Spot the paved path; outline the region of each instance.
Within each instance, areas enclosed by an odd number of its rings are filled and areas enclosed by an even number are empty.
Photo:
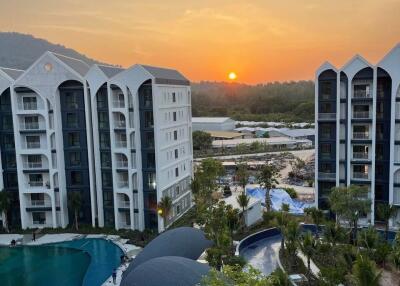
[[[320,272],[319,268],[315,265],[315,264],[311,259],[310,264],[311,271],[315,277],[318,277]],[[308,267],[307,259],[303,252],[301,251],[298,252],[298,257],[302,260],[305,266]]]
[[[280,247],[281,240],[281,236],[277,235],[272,237],[263,239],[255,242],[244,248],[240,253],[240,254],[250,265],[259,270],[264,274],[267,275],[271,274],[278,266],[279,251]]]

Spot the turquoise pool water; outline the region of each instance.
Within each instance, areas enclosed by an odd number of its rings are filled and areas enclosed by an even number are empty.
[[[97,286],[102,284],[111,274],[114,268],[118,267],[120,263],[120,256],[124,254],[121,249],[111,242],[103,239],[81,239],[72,241],[53,244],[42,246],[25,246],[12,248],[6,247],[0,247],[0,286],[16,286],[20,285],[29,286],[45,286],[49,285],[66,286]]]

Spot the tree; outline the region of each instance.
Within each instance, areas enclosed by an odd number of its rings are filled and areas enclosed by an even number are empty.
[[[284,250],[285,246],[285,232],[287,225],[289,221],[288,213],[289,211],[289,205],[287,204],[282,204],[282,206],[281,211],[276,213],[275,218],[276,216],[276,222],[277,226],[280,231],[281,235],[281,249]]]
[[[309,208],[305,208],[304,211],[305,212],[307,216],[311,217],[312,220],[316,227],[316,235],[318,238],[319,234],[319,226],[323,220],[323,211],[315,207],[311,207]]]
[[[250,199],[245,193],[245,191],[241,191],[243,192],[237,197],[237,201],[239,205],[242,209],[242,216],[243,222],[242,220],[243,226],[244,227],[246,227],[245,216],[245,212],[248,206]]]
[[[315,255],[317,246],[317,241],[310,232],[307,232],[302,238],[302,240],[300,246],[301,249],[307,259],[307,268],[308,270],[307,275],[309,279],[309,277],[311,273],[311,265],[310,267],[311,258]]]
[[[285,229],[285,234],[286,242],[285,240],[286,250],[289,256],[289,260],[288,261],[290,270],[291,269],[293,269],[295,259],[297,254],[299,243],[300,236],[301,232],[298,224],[296,221],[290,220],[292,221],[289,221],[286,228]]]
[[[374,252],[376,249],[380,241],[380,236],[378,232],[371,226],[366,229],[362,229],[359,233],[358,231],[357,240],[357,242],[358,246],[366,250],[367,253],[370,258],[373,259]]]
[[[226,207],[226,211],[228,226],[230,230],[231,235],[232,237],[233,232],[238,229],[239,221],[239,210],[235,208],[234,209],[231,205],[227,205]]]
[[[247,167],[247,164],[245,164],[241,163],[243,164],[238,164],[237,167],[236,176],[240,186],[243,188],[243,192],[245,190],[245,186],[246,186],[248,182],[249,174]]]
[[[343,227],[338,224],[333,223],[331,222],[327,222],[323,230],[324,240],[333,246],[334,246],[338,243],[346,241],[345,240],[347,235],[346,232]]]
[[[375,262],[372,261],[366,257],[362,256],[363,255],[358,255],[356,260],[353,266],[352,272],[352,276],[357,286],[379,286],[379,281],[381,276],[381,272],[378,271]]]
[[[212,138],[210,134],[206,132],[202,131],[195,131],[192,133],[193,143],[193,149],[196,150],[206,150],[211,148],[212,146]]]
[[[388,240],[389,226],[389,220],[397,216],[397,214],[398,210],[396,206],[387,204],[385,203],[379,203],[377,206],[377,214],[378,218],[384,221],[385,225],[385,239]]]
[[[163,196],[158,204],[158,213],[163,219],[164,224],[164,228],[166,228],[167,224],[167,219],[171,211],[172,207],[172,199],[168,196]]]
[[[352,230],[352,238],[353,244],[356,240],[358,227],[358,222],[360,217],[370,212],[371,201],[368,198],[368,189],[365,187],[355,185],[351,185],[348,187],[338,187],[334,188],[329,196],[329,201],[331,208],[331,210],[335,212],[337,217],[337,221],[342,219],[348,222],[349,226]]]
[[[9,193],[3,190],[1,191],[0,192],[0,215],[2,212],[3,216],[3,226],[6,231],[9,232],[7,214],[11,207],[11,201]]]
[[[395,237],[393,245],[392,258],[394,264],[399,271],[400,267],[400,232],[398,232]]]
[[[269,191],[273,186],[273,185],[278,183],[277,179],[280,175],[278,170],[275,166],[266,164],[262,167],[259,172],[258,176],[258,180],[260,183],[261,187],[265,188],[266,192],[265,203],[267,210],[270,211],[271,204],[270,203],[270,198]]]
[[[262,137],[265,138],[270,138],[269,133],[268,131],[267,131],[263,133]]]
[[[73,210],[74,216],[74,221],[75,229],[77,230],[79,229],[78,222],[79,213],[81,209],[82,205],[82,200],[81,193],[79,192],[74,191],[69,194],[68,202],[69,208]]]

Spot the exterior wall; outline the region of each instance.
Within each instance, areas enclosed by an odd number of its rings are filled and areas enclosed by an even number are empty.
[[[400,163],[400,146],[400,123],[399,101],[400,72],[398,68],[400,61],[400,44],[393,49],[374,67],[359,56],[354,57],[351,61],[338,71],[340,78],[338,85],[338,115],[336,120],[338,153],[336,161],[337,165],[336,186],[355,184],[367,187],[372,204],[370,214],[361,221],[365,224],[373,224],[381,219],[375,215],[377,204],[392,204],[400,207],[400,173],[399,169]],[[317,148],[316,157],[316,190],[320,208],[325,206],[320,203],[323,195],[321,188],[322,175],[318,173],[319,167],[323,160],[321,153],[323,148],[320,133],[321,117],[325,117],[319,108],[318,91],[319,79],[317,75],[316,90],[316,123],[317,129],[316,144]],[[319,70],[318,75],[334,67],[325,65]],[[393,219],[391,226],[396,228],[396,223]]]
[[[231,119],[227,119],[226,121],[220,123],[220,122],[213,123],[207,122],[199,122],[193,123],[193,131],[231,131],[235,129],[235,121]]]

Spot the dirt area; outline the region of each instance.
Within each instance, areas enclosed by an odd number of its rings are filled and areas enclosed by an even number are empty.
[[[400,285],[400,273],[397,271],[391,271],[384,269],[382,272],[382,276],[379,284],[383,286],[396,286]]]

